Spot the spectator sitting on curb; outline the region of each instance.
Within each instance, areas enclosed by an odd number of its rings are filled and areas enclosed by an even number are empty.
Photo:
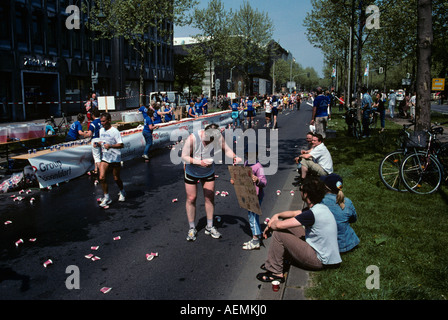
[[[306,269],[313,270],[322,270],[325,268],[338,267],[342,261],[339,252],[337,237],[337,227],[335,219],[330,210],[324,205],[321,202],[325,194],[325,186],[321,180],[314,178],[308,178],[300,189],[302,198],[308,207],[303,210],[291,211],[287,211],[276,214],[271,218],[263,234],[266,238],[269,231],[273,230],[272,240],[268,250],[267,261],[260,267],[266,271],[257,275],[257,279],[263,282],[270,282],[274,280],[278,280],[284,283],[284,259],[286,255],[293,264]]]
[[[322,176],[330,174],[333,172],[333,163],[332,158],[330,153],[324,144],[322,136],[319,134],[314,134],[312,140],[313,147],[310,152],[301,154],[299,157],[301,165],[301,177],[302,183],[307,176],[309,171],[317,175],[318,176]]]
[[[327,192],[321,203],[326,205],[334,215],[337,224],[338,232],[338,242],[339,250],[341,253],[351,251],[359,244],[360,240],[350,225],[351,223],[355,223],[357,220],[357,214],[354,206],[352,202],[349,198],[345,197],[342,191],[343,185],[343,179],[337,174],[334,173],[327,176],[324,176],[320,178],[325,184]]]

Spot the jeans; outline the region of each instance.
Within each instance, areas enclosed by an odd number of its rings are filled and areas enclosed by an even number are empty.
[[[394,118],[394,109],[395,105],[394,104],[390,104],[389,102],[389,106],[390,116],[392,118]]]
[[[259,222],[259,215],[253,212],[249,211],[248,212],[248,219],[251,231],[253,236],[257,236],[262,234]]]
[[[150,148],[151,147],[153,142],[153,138],[152,133],[144,131],[142,133],[145,139],[146,143],[145,148],[143,153],[144,155],[148,155]]]
[[[370,112],[368,111],[364,111],[363,114],[362,118],[363,132],[363,136],[370,136],[370,126],[369,128],[370,118],[369,119]]]
[[[381,128],[385,128],[385,110],[381,110],[380,113],[380,118]]]

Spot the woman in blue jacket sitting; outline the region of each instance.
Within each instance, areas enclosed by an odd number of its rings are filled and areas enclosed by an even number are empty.
[[[339,175],[333,173],[326,176],[322,176],[321,179],[326,184],[327,192],[321,203],[326,205],[334,215],[337,224],[338,232],[338,240],[339,250],[341,253],[350,251],[358,245],[360,241],[350,224],[357,222],[357,214],[354,206],[352,202],[349,198],[345,197],[342,191],[343,181]]]

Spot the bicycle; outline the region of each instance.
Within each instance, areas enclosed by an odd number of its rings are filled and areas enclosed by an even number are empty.
[[[342,117],[346,120],[345,121],[348,126],[348,134],[359,140],[362,135],[362,130],[360,121],[358,120],[357,113],[358,113],[357,108],[348,108],[346,114]]]
[[[407,190],[417,194],[431,194],[438,190],[443,181],[446,182],[448,178],[448,143],[442,143],[437,139],[437,135],[443,133],[443,128],[441,127],[432,126],[430,130],[423,131],[429,136],[425,150],[409,154],[403,159],[400,168],[400,176],[403,183]]]
[[[64,113],[62,113],[62,117],[59,123],[57,124],[55,119],[54,116],[51,116],[50,119],[46,119],[46,124],[52,127],[53,130],[50,129],[46,130],[46,135],[51,135],[56,134],[58,135],[67,134],[70,128],[72,121],[69,117],[66,117]]]
[[[410,127],[416,125],[413,123],[403,125],[403,127],[399,134],[398,141],[399,148],[393,151],[388,153],[381,161],[379,167],[379,173],[380,179],[385,186],[389,189],[394,191],[403,192],[407,192],[407,190],[404,186],[400,176],[400,171],[401,163],[405,156],[411,150],[415,151],[416,149],[420,148],[419,144],[414,141],[411,134],[408,130]]]
[[[379,113],[376,108],[373,108],[369,118],[369,126],[371,129],[375,129],[377,126],[379,115]]]

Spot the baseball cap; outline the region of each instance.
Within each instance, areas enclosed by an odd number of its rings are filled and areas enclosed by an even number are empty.
[[[320,178],[324,183],[332,192],[336,193],[340,190],[342,190],[343,184],[343,178],[338,175],[334,173],[324,176],[321,176]]]

